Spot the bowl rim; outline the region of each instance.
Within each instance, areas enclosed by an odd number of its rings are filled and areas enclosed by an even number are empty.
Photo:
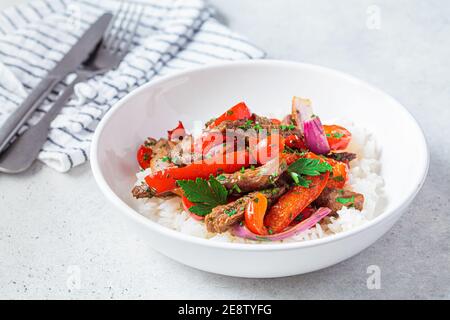
[[[158,233],[194,244],[208,247],[248,251],[280,251],[319,246],[344,239],[373,228],[382,222],[394,217],[394,212],[401,212],[410,204],[422,187],[426,179],[430,161],[430,154],[424,133],[420,125],[406,108],[390,95],[366,82],[343,72],[333,69],[313,64],[280,60],[261,59],[257,60],[237,61],[229,61],[198,67],[168,75],[147,83],[135,89],[119,100],[105,115],[95,130],[90,152],[91,166],[94,177],[98,186],[107,199],[130,218]],[[258,243],[260,244],[243,243],[219,242],[182,233],[161,225],[137,212],[116,195],[114,191],[110,188],[103,175],[98,161],[99,139],[110,118],[132,98],[151,87],[176,78],[199,72],[236,66],[246,67],[250,65],[255,66],[276,66],[309,68],[321,72],[326,72],[358,84],[383,96],[402,112],[413,123],[420,134],[420,139],[417,143],[426,155],[421,162],[419,179],[416,183],[416,188],[407,196],[405,200],[389,210],[382,211],[377,217],[353,229],[328,236],[323,238],[305,241],[272,244]]]

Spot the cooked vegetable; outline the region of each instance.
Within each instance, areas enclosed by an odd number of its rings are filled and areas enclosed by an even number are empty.
[[[329,166],[331,173],[330,177],[327,184],[327,188],[336,188],[340,189],[344,187],[344,186],[348,180],[348,169],[347,164],[335,160],[330,158],[324,157],[320,157],[310,152],[305,154],[305,158],[314,159],[317,161],[325,161]]]
[[[268,204],[267,198],[261,193],[257,193],[253,199],[248,203],[245,209],[245,224],[248,229],[252,232],[259,235],[264,235],[268,234],[268,230],[264,225],[264,216],[266,212]]]
[[[282,240],[287,239],[307,230],[314,226],[319,222],[325,217],[331,213],[331,209],[323,207],[319,209],[308,218],[281,233],[270,235],[262,235],[256,234],[252,232],[244,225],[236,224],[231,231],[233,235],[250,240],[259,241],[278,241]]]
[[[305,139],[306,146],[313,152],[317,154],[326,154],[330,152],[330,147],[327,140],[322,124],[319,117],[313,114],[310,100],[294,97],[293,102],[293,109],[298,110],[298,118],[300,122],[300,126],[304,135]]]
[[[250,118],[251,117],[251,113],[250,111],[244,102],[241,102],[230,109],[209,124],[208,128],[213,128],[217,126],[221,123],[228,120],[230,121],[239,120],[245,119],[246,120]]]
[[[304,180],[309,180],[308,185],[310,187],[299,186],[295,186],[278,200],[265,216],[265,225],[275,233],[281,232],[309,205],[318,197],[325,187],[329,177],[330,171],[325,171],[327,172],[317,176],[310,177]]]
[[[145,145],[141,145],[137,153],[137,158],[139,165],[142,169],[146,169],[151,166],[150,165],[151,160],[152,156],[152,149],[144,144]]]
[[[234,173],[243,167],[247,167],[254,161],[252,160],[251,162],[249,153],[244,151],[245,152],[235,152],[230,154],[220,155],[215,158],[193,163],[183,167],[171,167],[165,170],[159,171],[152,175],[146,177],[145,180],[153,195],[163,195],[177,187],[177,180],[194,180],[197,178],[208,179],[211,175],[215,176],[222,173]]]
[[[297,150],[305,150],[307,149],[305,144],[303,140],[301,139],[299,135],[288,135],[290,136],[286,137],[284,141],[285,145],[286,146],[292,149]]]
[[[331,150],[343,150],[347,148],[351,140],[351,133],[346,129],[340,126],[336,125],[325,125],[323,126],[326,137]]]

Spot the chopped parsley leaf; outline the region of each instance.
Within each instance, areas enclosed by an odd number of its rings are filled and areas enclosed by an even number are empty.
[[[355,198],[355,196],[353,196],[349,198],[340,197],[336,198],[336,202],[340,203],[344,205],[349,204],[354,204]]]
[[[224,210],[224,213],[231,217],[232,216],[236,214],[237,213],[237,209],[233,208],[235,209]]]
[[[214,207],[228,203],[227,202],[227,198],[228,194],[226,188],[218,182],[216,178],[210,176],[209,180],[198,178],[195,180],[177,180],[177,184],[181,187],[187,199],[194,204],[196,204],[188,210],[200,216],[205,216],[211,212]]]

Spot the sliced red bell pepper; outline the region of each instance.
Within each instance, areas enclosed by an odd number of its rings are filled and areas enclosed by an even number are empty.
[[[294,135],[289,135],[289,136],[285,138],[285,145],[289,147],[290,148],[298,150],[307,150],[307,148],[304,141],[297,135],[292,134]]]
[[[324,131],[327,138],[327,140],[331,150],[342,150],[346,149],[349,144],[351,140],[352,135],[351,134],[348,130],[340,126],[336,125],[323,125]]]
[[[320,157],[312,152],[308,152],[305,156],[307,158],[318,159],[322,159],[332,166],[332,172],[327,183],[327,188],[333,188],[342,189],[345,185],[348,180],[348,166],[346,163],[334,160],[334,159],[324,157]]]
[[[247,204],[244,215],[245,223],[246,227],[252,232],[259,235],[267,235],[268,231],[264,224],[264,216],[266,212],[268,204],[267,198],[261,193],[257,193],[255,197]]]
[[[159,171],[152,175],[147,176],[145,180],[153,195],[162,195],[173,190],[177,187],[176,180],[194,180],[197,178],[207,179],[211,175],[215,176],[222,173],[233,173],[239,170],[243,167],[248,167],[255,162],[247,151],[239,151],[228,154],[219,155],[210,159],[206,159],[202,161],[196,162],[183,167],[171,167],[161,171]]]
[[[275,203],[266,215],[264,221],[265,226],[274,233],[282,232],[285,228],[289,226],[292,221],[309,205],[321,194],[327,183],[329,178],[329,172],[327,172],[318,176],[310,177],[306,178],[311,181],[311,182],[308,188],[301,186],[295,186],[280,198],[277,203]]]
[[[219,117],[212,122],[208,127],[209,129],[213,128],[217,126],[224,121],[226,121],[245,120],[250,119],[252,115],[249,109],[244,102],[242,102],[238,104],[231,108]]]

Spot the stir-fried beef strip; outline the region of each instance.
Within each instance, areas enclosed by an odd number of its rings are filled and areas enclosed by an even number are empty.
[[[327,207],[331,209],[335,213],[344,207],[353,207],[359,210],[363,210],[364,201],[364,197],[362,194],[354,192],[348,190],[329,188],[325,188],[319,197],[315,200],[314,204],[319,207]]]
[[[160,138],[155,144],[151,146],[152,152],[152,157],[150,163],[150,167],[153,172],[160,171],[172,166],[174,165],[170,160],[170,153],[172,149],[177,145],[177,142],[170,141]]]
[[[230,174],[222,174],[217,177],[217,180],[229,190],[232,190],[238,193],[246,193],[252,191],[265,189],[273,185],[288,168],[286,161],[277,158],[270,161],[264,165],[257,168],[252,168]]]
[[[274,188],[254,192],[242,197],[235,201],[225,205],[219,206],[213,209],[212,212],[205,217],[205,223],[206,227],[209,232],[222,233],[227,231],[233,225],[240,222],[244,219],[244,215],[245,209],[248,203],[253,200],[258,192],[262,193],[267,197],[269,205],[273,204],[276,201],[288,190],[288,185],[283,184]]]
[[[330,153],[325,157],[331,158],[338,161],[348,163],[356,159],[357,157],[358,156],[354,153],[346,152],[335,152],[337,153],[332,152],[334,153]]]
[[[301,135],[300,130],[294,127],[295,126],[290,127],[283,124],[278,124],[274,123],[268,118],[260,116],[254,114],[253,116],[256,120],[246,120],[224,121],[221,124],[214,128],[206,131],[217,132],[224,134],[226,134],[227,131],[234,130],[238,131],[240,129],[241,133],[245,136],[249,136],[257,134],[261,130],[265,130],[268,134],[273,130],[278,130],[280,134],[284,136],[294,135]]]
[[[153,195],[150,188],[144,183],[140,184],[142,185],[136,186],[132,189],[132,195],[137,199],[152,198],[153,196]]]

